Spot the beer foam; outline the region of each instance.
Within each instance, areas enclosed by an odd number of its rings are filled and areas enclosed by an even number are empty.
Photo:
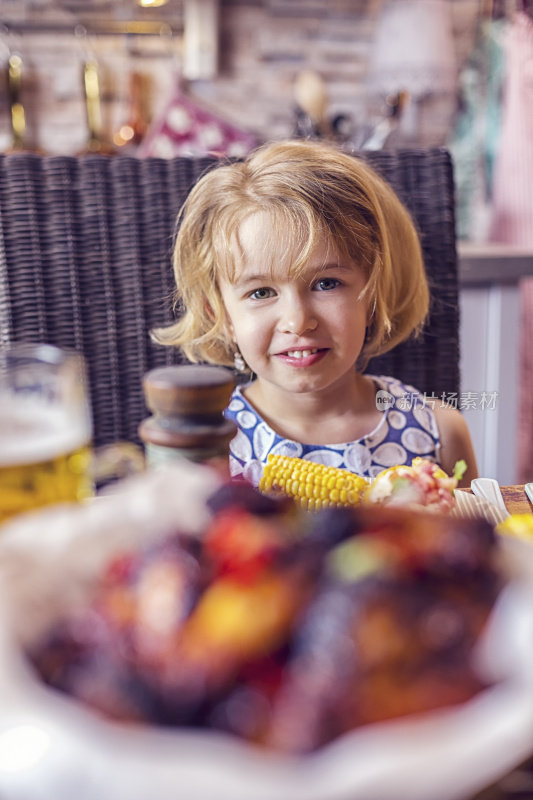
[[[74,450],[89,443],[91,436],[90,420],[81,413],[62,408],[54,407],[35,397],[17,397],[0,395],[0,467],[42,462]]]

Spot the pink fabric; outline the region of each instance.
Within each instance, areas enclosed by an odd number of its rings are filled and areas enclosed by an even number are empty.
[[[145,138],[138,149],[138,155],[142,157],[150,156],[168,158],[179,156],[201,156],[210,155],[236,157],[243,157],[258,143],[254,135],[233,124],[189,95],[178,85],[173,96],[159,119],[154,120]]]
[[[491,241],[504,242],[533,247],[533,22],[525,13],[517,13],[514,20],[508,29],[504,45],[506,72],[504,87],[503,111],[499,154],[496,159],[494,181],[494,196],[490,237]]]
[[[533,251],[533,21],[524,13],[518,12],[508,30],[505,45],[506,72],[500,148],[495,167],[493,211],[489,237],[492,241],[511,243]],[[523,482],[533,481],[533,279],[527,279],[521,282],[520,368],[518,446],[518,481]]]
[[[533,279],[528,279],[521,282],[521,330],[520,353],[520,395],[518,441],[518,480],[522,483],[533,482]]]

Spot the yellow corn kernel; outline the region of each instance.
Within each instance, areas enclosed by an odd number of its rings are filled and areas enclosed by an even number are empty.
[[[368,485],[367,480],[346,470],[320,464],[296,457],[270,454],[258,487],[262,492],[282,493],[291,497],[308,510],[316,510],[331,505],[340,505],[347,506],[359,503]]]

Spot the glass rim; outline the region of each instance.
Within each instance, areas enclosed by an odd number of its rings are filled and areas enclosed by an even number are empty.
[[[76,349],[42,342],[20,341],[13,341],[0,345],[0,361],[7,358],[11,355],[17,357],[31,359],[52,365],[58,365],[68,360],[78,360],[83,363],[85,360],[83,354]]]

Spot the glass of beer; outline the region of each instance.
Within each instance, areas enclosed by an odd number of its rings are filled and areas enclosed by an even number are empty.
[[[83,356],[45,344],[16,343],[0,349],[0,523],[13,515],[49,504],[83,500],[93,494],[91,442],[92,428]]]

